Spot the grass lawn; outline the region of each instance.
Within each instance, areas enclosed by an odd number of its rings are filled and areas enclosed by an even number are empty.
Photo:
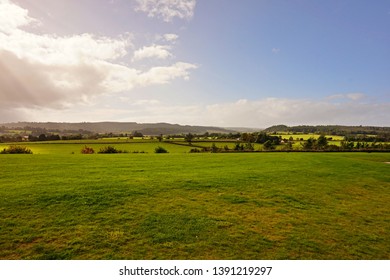
[[[163,154],[148,154],[80,155],[78,146],[73,155],[70,148],[63,153],[46,152],[36,145],[43,150],[32,155],[0,155],[0,259],[390,259],[390,163],[390,153],[261,153],[225,154],[190,154],[182,152]],[[166,144],[179,149],[189,149],[184,146]],[[49,149],[58,149],[54,143]]]

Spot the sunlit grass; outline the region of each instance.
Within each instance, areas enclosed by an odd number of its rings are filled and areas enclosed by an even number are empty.
[[[153,154],[84,155],[58,154],[1,155],[0,194],[0,259],[390,259],[390,175],[389,154],[346,153],[328,154],[309,153],[199,154],[179,153]]]
[[[161,143],[157,141],[147,140],[128,140],[128,141],[121,139],[112,139],[108,140],[93,140],[65,141],[43,142],[16,143],[19,145],[27,146],[35,154],[57,154],[55,155],[64,154],[80,154],[82,149],[86,146],[93,148],[96,153],[102,148],[108,146],[112,146],[119,150],[125,151],[128,153],[154,153],[156,147],[160,146],[172,153],[184,153],[190,151],[191,147],[187,146],[175,145],[168,142],[163,142]],[[1,150],[9,146],[8,144],[0,144],[0,148]]]

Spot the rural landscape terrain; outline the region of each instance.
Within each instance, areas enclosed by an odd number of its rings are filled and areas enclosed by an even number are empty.
[[[147,275],[152,280],[169,271],[163,266],[181,266],[176,260],[191,260],[187,268],[213,266],[214,275],[236,277],[239,268],[254,275],[250,270],[269,268],[267,274],[275,279],[316,279],[328,275],[343,279],[389,279],[390,241],[390,1],[329,0],[325,1],[297,0],[281,1],[115,0],[52,1],[46,0],[0,0],[0,279],[47,279],[60,278],[113,279],[146,270],[163,260],[159,275]],[[338,262],[307,262],[299,260],[342,260]],[[42,262],[34,260],[77,260],[69,262]],[[93,267],[93,260],[119,260],[100,263]]]
[[[390,259],[390,127],[342,126],[275,126],[264,129],[248,129],[186,126],[162,124],[113,123],[0,123],[0,259],[337,259]]]

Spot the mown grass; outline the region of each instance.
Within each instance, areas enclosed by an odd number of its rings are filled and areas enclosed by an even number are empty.
[[[1,155],[0,192],[0,259],[390,259],[390,166],[389,154],[345,153],[271,153],[239,154],[188,154],[184,153],[152,154],[83,155],[60,154]]]

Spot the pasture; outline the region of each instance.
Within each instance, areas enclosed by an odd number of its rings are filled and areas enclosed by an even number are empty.
[[[86,143],[27,143],[34,155],[0,155],[0,259],[390,259],[390,163],[390,153],[285,153],[189,154],[189,147],[159,142],[131,143],[116,143],[115,147],[130,151],[128,154],[104,154],[82,155],[79,151]],[[170,154],[153,154],[154,147],[161,145],[167,149]],[[134,150],[149,152],[144,154],[132,154]],[[106,144],[96,143],[97,148]]]
[[[301,134],[283,133],[277,133],[276,136],[280,136],[285,139],[289,139],[291,136],[294,141],[308,140],[309,138],[313,138],[317,139],[320,135],[321,134]],[[332,138],[332,141],[340,141],[344,140],[344,136],[332,135],[325,135],[328,139]]]
[[[16,143],[18,145],[27,146],[32,150],[34,154],[51,154],[53,155],[80,154],[83,147],[87,146],[93,148],[97,153],[102,148],[106,146],[113,146],[118,149],[125,151],[128,153],[153,153],[155,148],[159,146],[166,148],[169,152],[176,153],[184,153],[189,151],[192,147],[172,144],[168,142],[159,142],[156,140],[144,140],[140,139],[134,140],[126,139],[106,138],[108,139],[90,140],[82,140],[42,142]],[[0,144],[0,150],[10,146],[6,144]]]

